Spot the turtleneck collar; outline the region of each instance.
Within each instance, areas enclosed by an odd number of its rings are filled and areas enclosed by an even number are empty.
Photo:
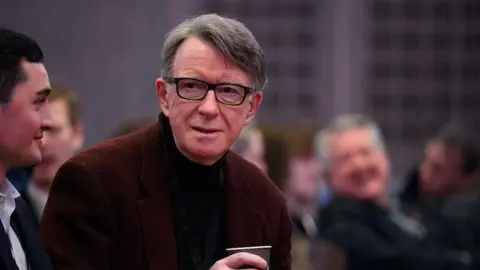
[[[223,157],[211,166],[207,166],[196,163],[184,156],[179,150],[175,142],[169,120],[165,115],[161,114],[159,116],[159,121],[161,126],[161,130],[164,136],[166,145],[165,149],[166,155],[169,160],[176,178],[179,184],[182,189],[205,189],[218,188],[221,183],[221,172],[225,158]]]

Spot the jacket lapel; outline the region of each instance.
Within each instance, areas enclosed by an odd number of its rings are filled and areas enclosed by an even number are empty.
[[[23,248],[30,266],[31,270],[47,270],[52,269],[48,256],[39,238],[37,233],[37,229],[34,225],[35,220],[27,205],[21,197],[16,200],[16,208],[12,215],[12,221],[15,225],[18,231],[18,236],[23,245]]]
[[[262,233],[261,228],[264,223],[263,218],[260,212],[252,206],[248,199],[251,191],[251,188],[245,178],[246,172],[242,171],[238,166],[238,157],[229,151],[226,157],[226,173],[227,177],[225,183],[225,214],[226,218],[228,239],[227,248],[263,245],[262,240]]]
[[[143,164],[141,181],[145,190],[145,198],[138,202],[138,209],[141,221],[143,240],[148,269],[156,269],[160,270],[177,269],[177,254],[174,231],[174,225],[171,207],[169,188],[166,176],[166,171],[164,167],[164,161],[163,152],[161,148],[162,140],[159,124],[149,130],[145,134],[142,145],[142,164]]]
[[[0,265],[1,267],[3,263],[3,266],[7,269],[12,269],[10,270],[16,269],[16,265],[13,258],[11,251],[10,244],[9,246],[10,241],[7,236],[7,235],[3,226],[0,226],[0,259],[2,262]],[[2,268],[0,267],[0,269],[4,269]]]

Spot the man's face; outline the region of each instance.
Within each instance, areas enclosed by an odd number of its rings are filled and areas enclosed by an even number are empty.
[[[321,182],[321,178],[319,172],[319,165],[317,159],[313,156],[292,156],[289,161],[289,169],[288,188],[289,192],[299,200],[309,202],[317,200],[318,194],[320,188]]]
[[[433,141],[428,143],[425,151],[425,155],[420,170],[420,186],[423,193],[428,195],[439,196],[445,195],[449,193],[454,192],[462,180],[461,167],[461,154],[459,149],[451,147],[447,147],[439,141]]]
[[[56,173],[62,164],[70,158],[77,151],[83,146],[84,137],[83,128],[81,124],[74,125],[70,122],[67,102],[63,99],[50,100],[51,115],[45,122],[45,127],[44,136],[42,140],[42,150],[43,158],[41,163],[34,169],[33,179],[39,186],[49,186],[53,180]]]
[[[166,83],[164,79],[160,78],[156,82],[157,93],[163,113],[169,118],[176,144],[181,152],[194,162],[206,165],[212,164],[222,156],[231,146],[245,125],[251,122],[260,104],[262,97],[261,93],[256,92],[246,98],[244,102],[237,106],[225,105],[217,102],[213,91],[209,91],[203,100],[193,101],[180,98],[177,94],[175,85]],[[181,77],[196,78],[211,83],[234,83],[250,87],[252,83],[247,73],[228,61],[220,51],[198,38],[192,37],[184,41],[178,49],[173,64],[173,77]]]
[[[31,166],[40,162],[42,158],[40,147],[42,135],[42,126],[44,119],[48,117],[49,113],[47,98],[50,91],[50,85],[47,72],[43,64],[39,63],[32,63],[25,61],[21,61],[21,67],[26,76],[26,80],[19,83],[15,86],[11,101],[6,105],[0,107],[0,163],[8,168],[15,167]]]
[[[366,129],[355,129],[346,131],[332,136],[330,142],[330,180],[334,193],[363,200],[368,200],[375,201],[383,199],[387,194],[389,171],[389,164],[388,159],[384,151],[374,144],[370,131]]]

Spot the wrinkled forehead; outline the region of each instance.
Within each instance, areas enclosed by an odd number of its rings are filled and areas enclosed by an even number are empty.
[[[221,51],[208,43],[201,40],[195,37],[191,37],[184,41],[179,47],[174,58],[172,70],[174,76],[189,77],[193,77],[206,80],[213,82],[221,82],[230,81],[245,84],[251,83],[248,74],[239,67],[227,59]]]

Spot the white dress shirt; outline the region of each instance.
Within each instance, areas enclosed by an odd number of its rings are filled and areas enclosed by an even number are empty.
[[[20,195],[13,185],[6,178],[3,186],[0,187],[0,219],[8,237],[9,237],[12,249],[12,255],[16,263],[19,270],[28,270],[28,266],[24,250],[17,235],[10,224],[11,216],[14,211],[16,206],[15,199],[19,197]]]

